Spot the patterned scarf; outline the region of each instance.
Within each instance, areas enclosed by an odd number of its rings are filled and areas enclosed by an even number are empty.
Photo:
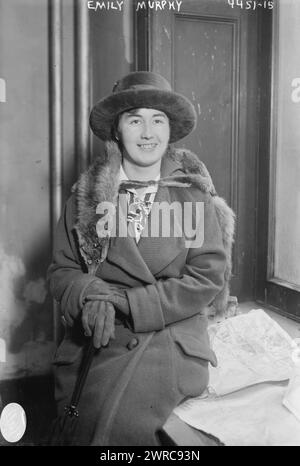
[[[127,221],[129,234],[134,236],[137,242],[139,241],[140,237],[145,226],[153,204],[156,192],[155,191],[145,192],[142,197],[139,197],[137,193],[131,190],[127,191],[128,201],[128,212]]]

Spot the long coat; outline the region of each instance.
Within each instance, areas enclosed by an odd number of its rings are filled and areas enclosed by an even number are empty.
[[[54,249],[53,261],[48,271],[49,284],[53,295],[60,304],[63,315],[68,323],[63,341],[57,349],[54,360],[56,384],[56,400],[60,411],[69,400],[76,380],[86,338],[83,334],[80,318],[83,292],[92,281],[102,280],[126,290],[130,307],[130,319],[117,312],[116,317],[115,340],[111,340],[108,346],[99,350],[95,355],[79,405],[80,416],[74,439],[74,445],[120,446],[125,445],[160,445],[159,430],[173,410],[184,398],[200,395],[208,384],[208,363],[216,365],[216,358],[209,346],[205,309],[223,288],[226,265],[226,254],[220,226],[211,195],[196,187],[160,186],[156,194],[155,202],[178,202],[183,206],[185,202],[204,202],[204,241],[200,247],[187,247],[183,237],[142,237],[137,245],[133,238],[111,238],[106,261],[97,264],[96,274],[90,274],[82,261],[80,247],[74,226],[78,218],[78,209],[93,202],[85,193],[78,194],[85,197],[80,203],[74,194],[68,200],[58,225]],[[184,174],[179,160],[164,156],[162,163],[161,177]],[[90,184],[100,179],[93,173]]]

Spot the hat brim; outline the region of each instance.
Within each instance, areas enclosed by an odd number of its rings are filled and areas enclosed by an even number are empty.
[[[145,89],[141,90],[129,89],[111,95],[98,102],[93,108],[90,115],[90,126],[95,135],[104,141],[112,140],[112,129],[115,121],[118,115],[133,108],[154,108],[162,111],[168,116],[170,123],[170,143],[178,141],[192,132],[196,125],[197,117],[194,107],[190,101],[182,95],[174,92],[156,89]]]

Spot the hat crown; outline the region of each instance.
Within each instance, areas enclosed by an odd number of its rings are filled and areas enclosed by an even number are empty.
[[[116,93],[128,90],[139,89],[153,89],[167,91],[172,91],[171,85],[169,83],[166,79],[157,73],[139,71],[141,72],[133,72],[127,75],[115,83],[112,92]]]
[[[135,108],[150,108],[159,110],[165,113],[169,119],[170,127],[170,143],[178,141],[189,134],[196,127],[197,115],[195,109],[191,101],[184,96],[172,90],[170,83],[162,76],[156,73],[148,71],[136,71],[128,74],[116,82],[114,86],[111,94],[105,97],[96,104],[93,108],[90,115],[90,126],[94,133],[103,141],[107,141],[115,138],[115,125],[120,114]]]

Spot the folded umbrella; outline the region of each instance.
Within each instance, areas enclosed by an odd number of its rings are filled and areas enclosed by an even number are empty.
[[[77,423],[80,416],[78,408],[78,405],[80,398],[95,352],[98,351],[94,346],[92,337],[90,338],[84,354],[79,373],[74,389],[70,403],[65,406],[63,413],[54,420],[50,433],[46,441],[46,446],[68,446],[72,445]]]

